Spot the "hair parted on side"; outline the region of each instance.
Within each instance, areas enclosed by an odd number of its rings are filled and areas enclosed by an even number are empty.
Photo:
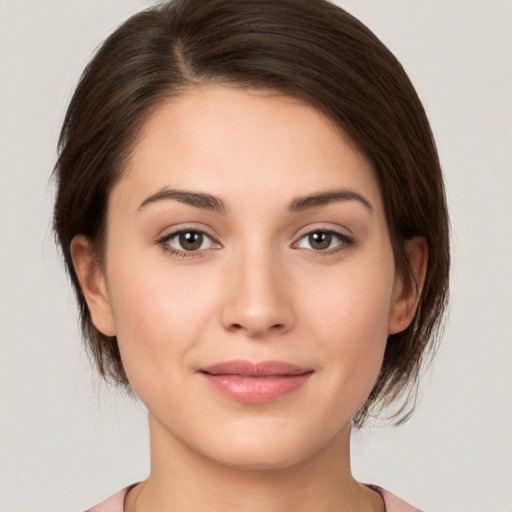
[[[449,225],[442,174],[432,133],[420,100],[399,62],[369,29],[344,10],[324,0],[208,0],[174,0],[135,14],[110,35],[85,69],[67,111],[59,141],[59,157],[55,167],[57,194],[54,213],[54,229],[77,297],[84,339],[101,375],[129,388],[116,338],[105,336],[94,327],[71,260],[70,243],[76,234],[88,236],[101,262],[109,193],[121,175],[140,130],[150,115],[164,102],[198,85],[214,83],[249,89],[273,90],[299,99],[322,111],[355,145],[371,165],[381,191],[397,269],[409,287],[415,285],[403,241],[418,235],[425,237],[428,247],[427,274],[416,314],[408,329],[389,337],[379,378],[366,402],[353,418],[354,427],[361,427],[368,416],[397,401],[401,404],[392,416],[397,425],[411,414],[420,369],[435,351],[447,302],[449,271]]]

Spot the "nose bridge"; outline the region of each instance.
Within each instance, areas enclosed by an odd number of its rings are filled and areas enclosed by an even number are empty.
[[[230,263],[228,293],[223,312],[223,325],[230,330],[241,330],[252,336],[261,336],[270,331],[286,331],[293,322],[293,309],[288,294],[285,265],[279,254],[268,244],[248,244],[236,251]]]

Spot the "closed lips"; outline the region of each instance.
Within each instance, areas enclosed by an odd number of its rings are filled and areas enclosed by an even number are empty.
[[[241,360],[235,360],[216,364],[201,369],[200,372],[212,375],[225,375],[245,377],[260,377],[283,376],[294,376],[307,374],[312,372],[313,370],[288,363],[279,361],[267,361],[255,363]]]
[[[201,369],[200,372],[205,378],[215,391],[232,400],[249,404],[261,404],[274,401],[299,389],[305,384],[313,373],[312,369],[302,367],[279,361],[267,361],[256,363],[248,361],[237,360],[212,365]]]

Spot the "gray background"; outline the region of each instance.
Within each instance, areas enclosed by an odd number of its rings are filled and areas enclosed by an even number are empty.
[[[425,378],[421,402],[413,419],[397,431],[374,425],[354,439],[354,473],[360,480],[380,484],[427,511],[450,512],[512,511],[512,364],[512,155],[512,3],[508,0],[348,0],[338,2],[372,28],[400,59],[414,82],[431,118],[444,168],[453,228],[453,287],[450,320],[433,371]],[[80,346],[73,299],[54,246],[50,225],[53,190],[49,183],[60,122],[78,76],[97,44],[130,13],[151,2],[138,0],[0,0],[0,512],[78,512],[146,475],[149,466],[145,414],[142,407],[123,398],[100,382],[91,370]]]

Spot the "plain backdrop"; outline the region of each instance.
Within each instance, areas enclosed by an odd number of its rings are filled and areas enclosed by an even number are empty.
[[[428,512],[512,512],[512,155],[512,2],[508,0],[344,0],[338,1],[370,27],[398,57],[410,75],[427,109],[438,144],[445,175],[453,230],[453,260],[451,312],[443,343],[432,371],[424,380],[421,401],[413,420],[396,430],[376,425],[355,436],[352,467],[357,478],[383,486]],[[0,512],[79,512],[127,485],[145,477],[149,468],[146,417],[143,406],[126,399],[100,381],[91,369],[81,347],[73,298],[54,245],[51,224],[53,189],[50,181],[60,123],[80,73],[96,47],[125,17],[152,2],[139,0],[0,0]]]

